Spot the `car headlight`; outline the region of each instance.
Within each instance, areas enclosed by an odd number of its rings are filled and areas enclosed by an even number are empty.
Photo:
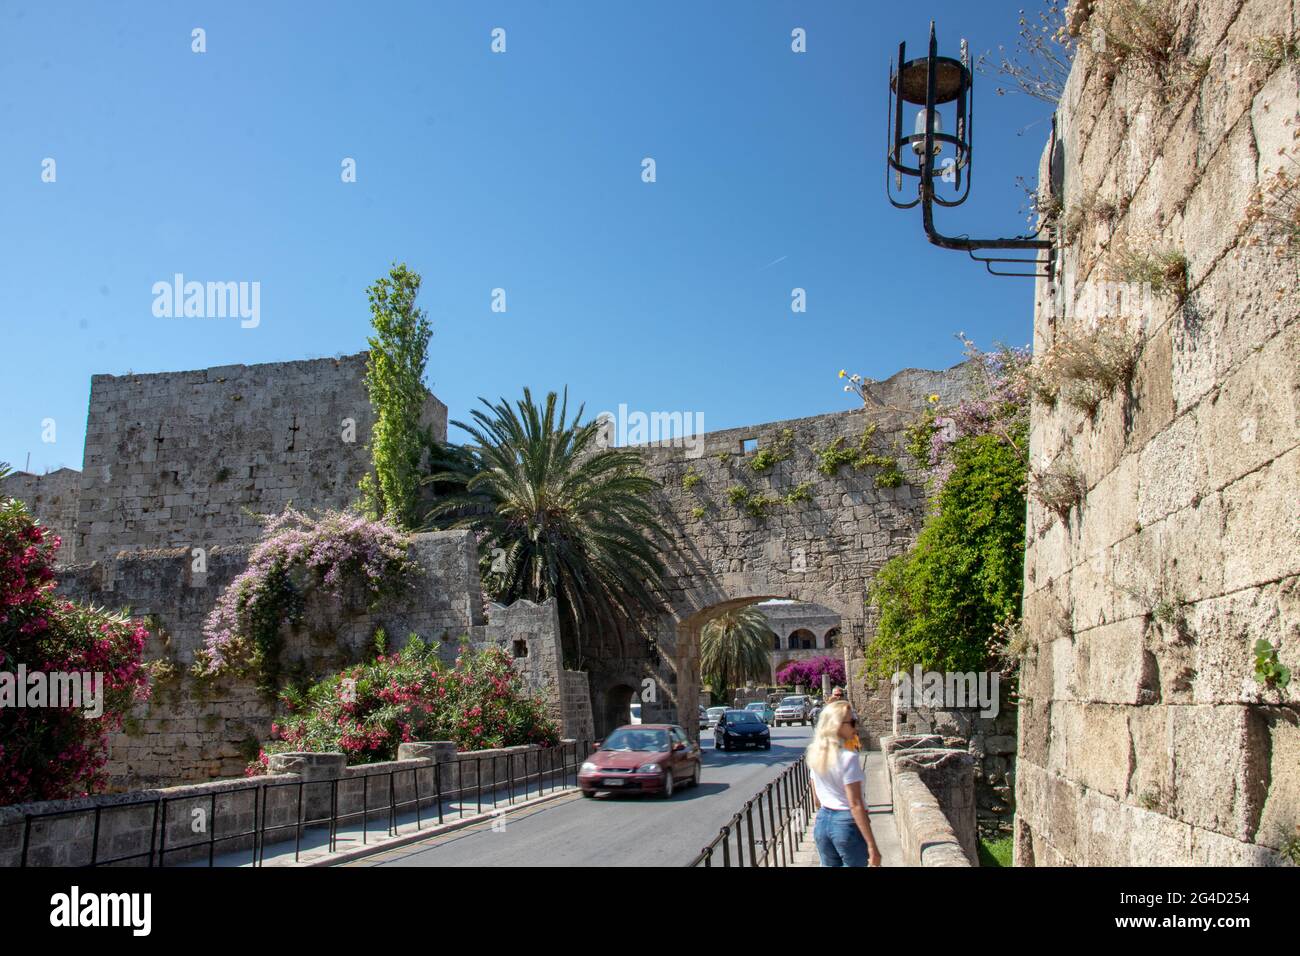
[[[659,764],[655,763],[647,763],[638,768],[638,773],[656,773],[661,772],[661,768]]]
[[[593,762],[583,762],[580,768],[582,772],[594,772],[598,770],[598,768]]]

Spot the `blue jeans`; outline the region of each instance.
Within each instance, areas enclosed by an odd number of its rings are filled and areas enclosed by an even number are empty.
[[[814,839],[823,867],[868,867],[869,853],[867,844],[850,812],[846,810],[833,810],[822,806],[817,813],[814,829]]]

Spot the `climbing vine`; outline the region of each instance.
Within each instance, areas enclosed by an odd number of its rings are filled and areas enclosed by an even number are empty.
[[[204,643],[197,652],[192,671],[196,677],[253,676],[264,693],[278,688],[284,625],[300,626],[307,595],[316,589],[342,598],[350,594],[349,585],[359,588],[369,606],[410,586],[416,567],[408,556],[408,538],[390,524],[343,512],[328,512],[315,521],[291,508],[268,522],[262,538],[252,551],[247,568],[223,591],[204,624]]]
[[[857,470],[872,468],[877,469],[873,481],[877,488],[896,488],[906,479],[895,457],[872,452],[871,445],[878,429],[878,423],[873,422],[867,425],[859,442],[856,447],[848,447],[843,436],[837,438],[821,449],[813,450],[818,462],[817,469],[823,476],[833,477],[845,464]]]

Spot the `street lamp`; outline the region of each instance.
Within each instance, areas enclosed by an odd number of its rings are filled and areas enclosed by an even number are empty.
[[[921,204],[925,234],[930,242],[941,247],[965,251],[994,275],[1055,278],[1051,239],[1035,239],[1038,233],[1006,239],[975,239],[942,235],[933,227],[933,204],[952,208],[965,202],[970,193],[973,115],[973,79],[967,42],[962,39],[960,59],[938,56],[935,26],[931,21],[928,56],[907,61],[904,43],[900,43],[896,67],[891,65],[889,84],[889,113],[890,131],[886,185],[887,198],[896,208],[909,209]],[[917,198],[907,201],[895,198],[895,192],[901,193],[904,175],[918,178]],[[977,255],[976,250],[1033,250],[1033,258]],[[910,132],[905,134],[905,103],[920,107]],[[1033,267],[1033,271],[1004,271],[994,268],[994,263],[1016,263]],[[940,106],[955,114],[952,134],[945,133]],[[941,195],[937,184],[953,187],[948,197]],[[1037,255],[1046,250],[1046,262]],[[945,147],[951,147],[951,155],[944,155]]]

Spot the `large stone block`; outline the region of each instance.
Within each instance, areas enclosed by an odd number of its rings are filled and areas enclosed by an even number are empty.
[[[1224,559],[1224,588],[1229,591],[1262,584],[1300,573],[1300,445],[1225,488],[1222,493],[1224,520],[1222,536]]]
[[[1119,799],[1125,797],[1132,766],[1132,744],[1127,719],[1128,708],[1114,705],[1060,702],[1053,705],[1052,719],[1051,758],[1048,768],[1103,794]]]
[[[1178,820],[1242,840],[1252,840],[1258,825],[1268,785],[1267,756],[1268,732],[1262,720],[1251,708],[1235,705],[1194,705],[1169,708],[1169,745],[1175,757],[1170,811]]]

